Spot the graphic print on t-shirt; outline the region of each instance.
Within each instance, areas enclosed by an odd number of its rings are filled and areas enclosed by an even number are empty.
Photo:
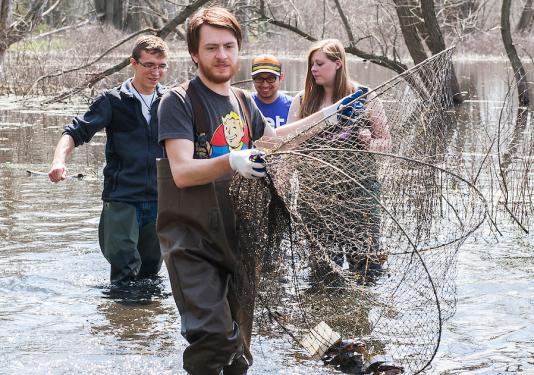
[[[248,128],[246,127],[244,122],[237,113],[232,111],[222,118],[222,123],[218,126],[213,134],[210,144],[211,144],[209,157],[212,158],[226,154],[233,150],[243,150],[248,148],[249,140]]]

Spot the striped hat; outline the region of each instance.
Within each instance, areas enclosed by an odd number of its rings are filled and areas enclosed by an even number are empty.
[[[278,59],[272,55],[260,55],[253,60],[252,65],[252,76],[263,72],[275,74],[277,76],[281,76],[281,65]]]

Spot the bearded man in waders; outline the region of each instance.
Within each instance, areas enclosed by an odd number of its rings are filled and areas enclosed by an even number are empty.
[[[254,295],[254,291],[235,288],[234,276],[239,274],[240,266],[238,259],[235,215],[229,193],[229,185],[234,171],[246,178],[262,178],[266,173],[261,151],[254,149],[254,142],[262,137],[286,136],[297,132],[306,125],[319,122],[335,113],[339,107],[339,102],[297,122],[275,129],[268,125],[249,95],[240,90],[231,88],[230,81],[239,68],[238,55],[242,39],[241,29],[235,17],[223,7],[202,8],[190,18],[187,30],[188,51],[198,68],[196,77],[188,83],[168,91],[163,97],[158,111],[159,123],[159,140],[165,149],[168,159],[158,160],[158,216],[157,229],[175,300],[181,316],[181,330],[189,345],[183,354],[183,367],[190,375],[243,375],[252,363],[250,348]]]

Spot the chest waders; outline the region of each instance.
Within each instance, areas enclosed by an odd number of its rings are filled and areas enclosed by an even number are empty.
[[[243,290],[236,290],[235,284],[246,286],[251,284],[240,282],[240,263],[234,210],[229,194],[230,175],[211,183],[187,188],[177,188],[173,180],[168,159],[159,159],[157,163],[158,185],[158,210],[157,229],[163,255],[168,271],[174,298],[181,317],[181,332],[189,344],[183,354],[183,367],[190,375],[244,375],[252,362],[250,344],[254,303],[254,294]],[[195,144],[195,158],[208,157],[201,147],[206,147],[207,119],[192,85],[175,89],[183,93],[184,88],[191,101],[193,110],[193,126],[198,140]],[[238,102],[250,130],[250,116],[241,92],[236,92]]]
[[[378,166],[374,155],[361,152],[358,156],[359,160],[356,168],[348,171],[358,182],[361,187],[352,182],[347,182],[347,188],[338,190],[337,199],[357,203],[359,210],[351,215],[351,225],[354,229],[355,236],[348,241],[336,240],[331,233],[325,230],[322,234],[322,242],[333,244],[327,251],[327,256],[342,269],[346,258],[349,271],[363,283],[371,281],[380,274],[381,264],[386,260],[380,255],[379,242],[381,215],[381,209],[379,204],[371,194],[380,199],[380,185],[377,178]],[[338,127],[329,130],[328,141],[332,148],[346,148],[346,138],[339,136],[344,133],[356,140],[360,130],[365,129],[371,130],[371,123],[368,117],[356,117],[338,122]],[[318,257],[313,259],[311,266],[310,279],[312,286],[319,287],[329,287],[333,289],[339,289],[344,287],[343,277],[324,259]],[[360,86],[356,89],[361,90],[364,96],[358,100],[364,107],[369,103],[368,99],[365,95],[370,91],[367,87]],[[313,222],[318,219],[311,216],[303,209],[304,222]],[[343,164],[339,165],[339,160],[334,158],[329,162],[342,170],[346,170]],[[366,150],[366,147],[360,144],[355,144],[355,150]],[[349,122],[353,122],[350,132],[346,134]],[[341,140],[337,145],[334,141],[336,136]],[[357,116],[362,116],[366,113],[361,113]]]

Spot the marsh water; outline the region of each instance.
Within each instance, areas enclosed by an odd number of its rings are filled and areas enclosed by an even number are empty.
[[[72,178],[54,185],[42,174],[27,175],[26,170],[46,172],[62,128],[72,116],[85,110],[86,104],[54,105],[43,110],[23,106],[19,97],[1,97],[0,105],[0,374],[182,374],[182,354],[187,342],[181,337],[179,318],[164,267],[161,272],[161,279],[127,294],[115,295],[108,285],[108,265],[98,249],[97,226],[100,215],[104,135],[97,134],[91,143],[76,150],[69,164],[69,173],[85,175],[83,179]],[[457,312],[445,325],[441,345],[429,374],[493,374],[534,373],[534,235],[521,233],[514,225],[501,225],[501,235],[492,235],[485,226],[462,246],[458,255],[457,296]],[[496,126],[502,101],[506,95],[509,71],[503,61],[457,61],[456,68],[462,87],[470,91],[470,99],[461,107],[457,132],[464,154],[479,152],[477,138],[484,130]],[[322,366],[320,362],[305,359],[302,350],[283,337],[267,337],[256,334],[253,340],[254,365],[249,374],[332,374],[337,372]],[[351,61],[351,72],[362,82],[373,87],[392,75],[368,63]],[[286,73],[285,90],[299,90],[303,81],[305,61],[285,59]],[[244,68],[241,77],[246,78],[248,72]],[[241,65],[247,68],[249,59]]]

